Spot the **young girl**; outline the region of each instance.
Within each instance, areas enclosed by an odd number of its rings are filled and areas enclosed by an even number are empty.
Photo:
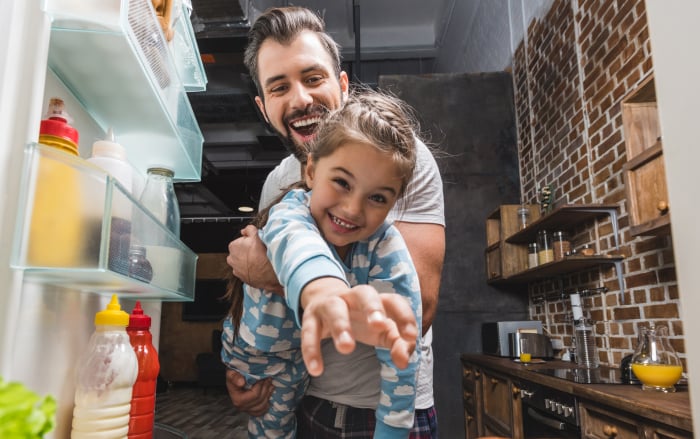
[[[415,166],[415,144],[413,120],[400,100],[366,89],[349,97],[345,105],[325,121],[310,151],[304,173],[305,187],[290,190],[271,210],[259,233],[281,283],[285,288],[286,298],[245,285],[243,295],[230,290],[227,295],[232,301],[231,311],[224,323],[222,361],[246,377],[249,385],[271,376],[275,387],[269,410],[264,416],[249,418],[249,437],[294,438],[296,429],[295,409],[304,394],[309,379],[300,348],[300,298],[302,289],[329,277],[340,279],[351,286],[368,285],[381,293],[400,294],[408,299],[418,324],[417,339],[420,333],[421,305],[418,277],[404,242],[399,233],[385,218],[404,191]],[[380,400],[369,402],[376,410],[375,437],[406,438],[413,423],[416,370],[419,358],[417,351],[403,364],[395,365],[388,350],[376,347],[377,364],[365,374],[368,381],[376,381],[380,389]],[[336,383],[336,389],[350,393],[355,383]]]

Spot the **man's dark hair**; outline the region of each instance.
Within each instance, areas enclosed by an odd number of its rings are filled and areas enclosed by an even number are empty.
[[[258,53],[263,42],[269,38],[283,45],[290,44],[302,31],[310,31],[316,34],[330,56],[336,76],[340,76],[341,68],[340,53],[339,46],[325,30],[325,25],[322,19],[312,11],[303,7],[280,7],[268,9],[256,19],[248,34],[248,42],[244,55],[244,62],[256,86],[259,96],[263,98],[258,69]]]

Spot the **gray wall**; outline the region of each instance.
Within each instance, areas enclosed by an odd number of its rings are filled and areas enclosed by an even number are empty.
[[[392,75],[379,77],[380,88],[391,90],[415,108],[423,129],[437,149],[435,154],[443,176],[446,214],[446,255],[440,292],[440,300],[433,327],[435,360],[434,385],[440,437],[447,438],[464,437],[464,420],[462,400],[460,354],[464,352],[479,352],[481,348],[480,334],[482,321],[527,319],[527,290],[505,292],[488,286],[486,282],[484,260],[486,217],[501,204],[519,203],[519,189],[512,80],[508,73],[477,74]]]

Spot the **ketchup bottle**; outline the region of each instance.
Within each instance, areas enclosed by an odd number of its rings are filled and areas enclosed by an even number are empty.
[[[153,435],[157,378],[160,368],[158,356],[155,348],[152,343],[152,336],[150,332],[151,317],[145,314],[138,300],[130,316],[127,332],[138,361],[138,373],[136,381],[133,387],[128,434],[128,439],[151,439]]]

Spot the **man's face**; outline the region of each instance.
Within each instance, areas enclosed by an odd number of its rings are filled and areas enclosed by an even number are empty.
[[[304,157],[309,142],[315,137],[319,122],[344,102],[348,92],[348,80],[346,72],[341,72],[340,77],[335,75],[331,58],[316,35],[309,31],[304,31],[288,45],[283,45],[270,39],[263,42],[258,53],[258,67],[259,81],[263,96],[256,97],[256,103],[268,122],[284,142],[299,158]]]

